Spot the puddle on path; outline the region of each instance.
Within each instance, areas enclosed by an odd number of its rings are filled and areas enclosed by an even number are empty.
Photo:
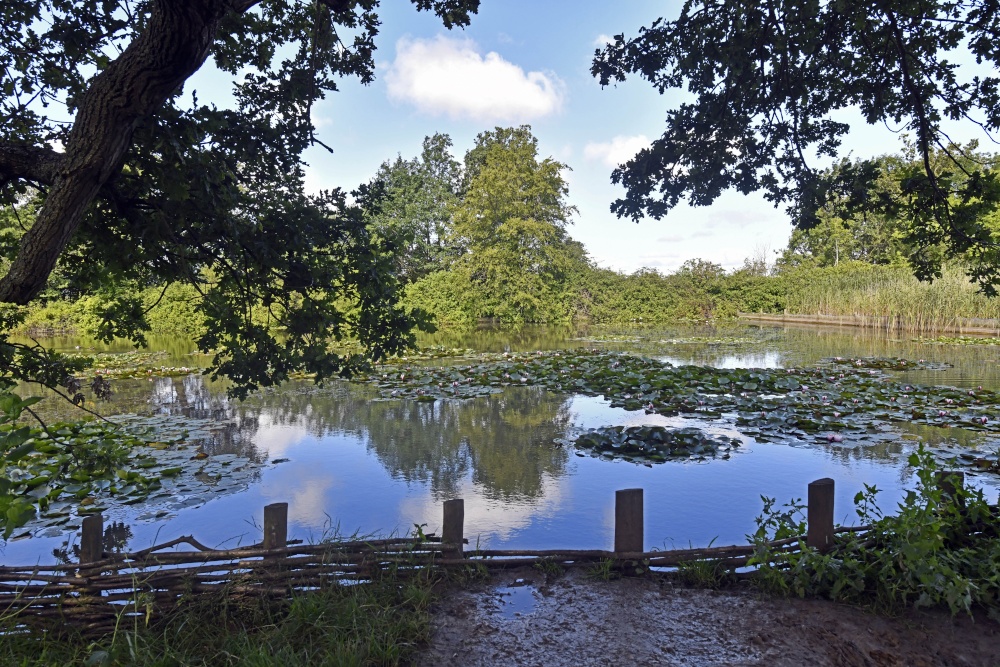
[[[536,588],[524,579],[516,579],[510,585],[497,587],[495,591],[500,603],[492,609],[494,615],[507,619],[512,619],[529,615],[535,611],[538,600]]]
[[[945,612],[910,612],[898,618],[876,617],[861,609],[821,600],[770,598],[753,589],[737,588],[718,591],[685,588],[661,577],[629,577],[608,581],[589,576],[586,571],[574,570],[548,577],[530,569],[494,575],[492,580],[455,588],[443,594],[432,615],[430,641],[413,662],[416,667],[517,665],[524,667],[617,667],[621,665],[687,667],[778,667],[872,665],[995,667],[1000,650],[1000,625],[984,618],[952,617]],[[532,611],[517,613],[517,602],[532,600]]]

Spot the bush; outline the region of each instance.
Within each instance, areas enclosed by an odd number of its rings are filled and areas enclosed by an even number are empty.
[[[930,453],[922,448],[908,458],[917,471],[917,489],[908,491],[895,516],[884,516],[875,503],[878,490],[869,485],[854,498],[861,523],[872,527],[868,533],[841,535],[832,550],[822,554],[804,544],[806,526],[800,505],[792,503],[777,511],[773,499],[764,498],[765,511],[758,519],[758,532],[749,538],[758,546],[754,561],[760,566],[758,582],[770,591],[801,596],[821,596],[893,613],[907,607],[945,606],[954,614],[961,612],[971,614],[976,606],[986,609],[990,617],[1000,622],[1000,512],[988,505],[981,490],[958,489],[952,498],[943,492],[937,482],[938,469]],[[773,553],[766,544],[767,540],[799,537],[802,551],[788,554]]]
[[[468,326],[476,321],[478,307],[475,288],[464,273],[453,271],[436,271],[406,287],[403,302],[404,306],[410,308],[419,308],[431,314],[438,325],[451,325]]]

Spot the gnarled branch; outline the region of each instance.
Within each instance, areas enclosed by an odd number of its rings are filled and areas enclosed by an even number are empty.
[[[105,183],[118,171],[137,125],[156,111],[177,88],[202,65],[209,53],[218,23],[231,6],[225,0],[160,0],[155,3],[147,26],[114,62],[95,77],[81,100],[58,172],[34,225],[22,238],[18,254],[7,275],[0,279],[0,302],[26,304],[42,290],[61,252],[81,222],[87,208]]]
[[[50,185],[55,182],[61,166],[64,155],[50,148],[20,142],[0,140],[0,185],[16,180],[23,180],[38,184]]]

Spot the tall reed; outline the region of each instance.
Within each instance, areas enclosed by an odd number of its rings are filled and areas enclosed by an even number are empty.
[[[914,332],[923,332],[946,328],[960,328],[971,324],[969,320],[1000,320],[1000,300],[987,297],[978,291],[959,267],[947,266],[941,277],[929,283],[918,281],[907,268],[869,265],[860,263],[846,263],[836,267],[816,268],[793,271],[784,276],[788,284],[786,312],[795,314],[849,316],[871,325]]]

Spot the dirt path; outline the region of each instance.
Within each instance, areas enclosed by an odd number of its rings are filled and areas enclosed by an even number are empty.
[[[826,601],[770,599],[746,590],[711,591],[685,588],[660,579],[595,580],[578,571],[550,578],[532,569],[498,575],[493,581],[447,592],[435,612],[432,641],[416,665],[578,667],[655,665],[693,667],[728,665],[874,667],[914,667],[951,666],[1000,667],[1000,624],[984,619],[953,618],[941,613],[916,613],[892,620]]]

